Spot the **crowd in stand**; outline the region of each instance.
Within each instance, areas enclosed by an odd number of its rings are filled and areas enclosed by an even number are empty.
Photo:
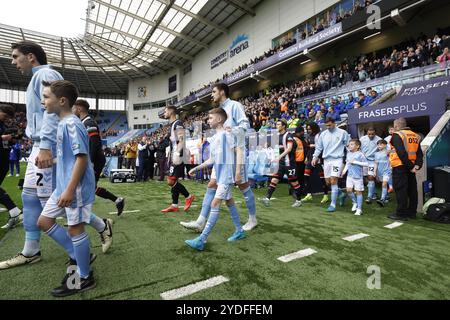
[[[125,132],[125,130],[121,130],[109,129],[108,130],[104,129],[101,133],[102,138],[111,137],[111,136],[114,137],[118,136],[123,133]]]
[[[246,69],[250,66],[266,59],[291,46],[296,44],[298,40],[303,40],[336,24],[351,16],[358,11],[362,10],[374,2],[371,0],[366,0],[364,1],[355,1],[353,9],[342,13],[343,14],[338,13],[330,14],[328,19],[322,19],[318,22],[308,31],[304,30],[300,33],[299,30],[297,35],[283,39],[278,45],[270,49],[260,56],[251,59],[249,63],[246,63],[236,68],[230,73],[225,73],[222,78],[204,85],[202,88],[196,91],[190,91],[190,96],[202,90],[211,86],[215,83],[222,81],[231,76]]]
[[[359,91],[355,97],[351,93],[346,97],[335,97],[328,103],[322,99],[311,103],[303,104],[298,102],[301,98],[342,86],[349,82],[362,82],[412,68],[450,60],[450,54],[449,50],[450,36],[437,34],[433,37],[428,37],[421,35],[416,39],[411,39],[390,48],[368,55],[361,55],[352,61],[346,60],[342,62],[340,66],[327,69],[318,73],[311,79],[285,84],[259,92],[253,96],[240,99],[252,126],[256,131],[275,128],[276,119],[286,119],[291,129],[311,123],[323,124],[327,116],[338,122],[342,120],[342,115],[351,109],[365,107],[381,96],[381,92],[374,90],[370,87],[366,88],[365,92]],[[148,139],[158,142],[168,134],[168,126],[164,126],[153,133]],[[191,116],[184,120],[186,127],[192,132],[194,123],[204,119],[205,114]]]

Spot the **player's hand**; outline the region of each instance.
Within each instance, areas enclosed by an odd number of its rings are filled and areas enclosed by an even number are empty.
[[[35,165],[40,169],[51,168],[53,165],[53,161],[52,152],[49,150],[44,149],[40,149],[39,153],[36,158],[35,161]]]
[[[273,158],[271,162],[274,163],[279,163],[280,159],[279,157],[275,157],[274,160]]]
[[[193,175],[194,177],[196,172],[195,168],[193,169],[192,169],[188,172],[189,176],[193,177]]]
[[[352,163],[355,161],[351,160],[347,162],[350,164],[354,164]]]
[[[65,190],[61,195],[58,202],[58,207],[62,208],[70,206],[73,200],[73,193],[68,191],[69,190]]]
[[[314,166],[315,167],[318,163],[318,159],[313,159],[311,163],[313,167]]]

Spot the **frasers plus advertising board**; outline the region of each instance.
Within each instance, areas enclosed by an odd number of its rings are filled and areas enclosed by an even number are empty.
[[[425,81],[403,86],[401,90],[395,99],[389,102],[377,105],[372,107],[368,106],[348,111],[349,119],[349,124],[358,124],[372,122],[389,121],[401,117],[408,118],[422,116],[442,115],[445,111],[446,97],[450,94],[450,77],[440,77]]]

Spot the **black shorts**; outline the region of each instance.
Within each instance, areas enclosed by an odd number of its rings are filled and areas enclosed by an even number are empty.
[[[320,178],[324,178],[324,170],[322,164],[317,164],[316,166],[312,166],[311,162],[308,162],[308,164],[306,164],[304,174],[306,176],[311,176],[312,172],[314,172],[316,169],[318,172],[318,174]]]
[[[93,167],[95,175],[95,177],[96,185],[99,180],[100,176],[103,171],[104,165],[105,167],[105,162],[101,161],[94,161],[93,163]]]
[[[277,173],[272,176],[274,178],[281,180],[283,179],[284,175],[287,175],[288,179],[288,181],[293,181],[297,180],[296,169],[296,167],[294,166],[279,165],[279,168]]]
[[[180,178],[184,176],[184,172],[185,166],[184,164],[176,165],[171,164],[170,163],[168,176],[173,179],[176,178],[176,179]]]

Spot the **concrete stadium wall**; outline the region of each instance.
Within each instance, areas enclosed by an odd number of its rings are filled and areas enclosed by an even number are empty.
[[[130,81],[128,95],[129,100],[128,121],[131,129],[136,124],[143,124],[160,122],[157,116],[159,109],[133,111],[133,105],[164,100],[176,96],[180,99],[188,95],[190,91],[199,89],[203,85],[222,77],[224,73],[230,73],[234,69],[269,50],[273,39],[304,21],[338,2],[338,0],[265,0],[255,8],[256,16],[247,15],[231,27],[228,34],[223,34],[209,45],[209,49],[205,49],[198,54],[192,62],[192,70],[185,75],[180,68],[173,69],[166,73],[147,79],[142,79]],[[249,38],[249,48],[231,58],[221,65],[211,70],[210,61],[229,48],[236,37],[245,33]],[[177,73],[177,91],[168,94],[168,79]],[[147,87],[147,97],[138,98],[138,87]]]
[[[162,121],[158,117],[158,113],[161,109],[142,110],[136,111],[133,110],[133,104],[139,104],[148,103],[166,100],[172,97],[180,95],[180,90],[181,84],[179,71],[177,68],[166,73],[150,78],[141,79],[129,82],[128,98],[129,100],[129,108],[127,114],[129,127],[132,129],[136,125],[155,123],[159,123]],[[169,78],[174,75],[177,75],[177,90],[169,94]],[[146,87],[147,94],[146,97],[138,97],[138,87]]]
[[[205,49],[198,54],[192,62],[192,71],[182,77],[183,88],[181,92],[182,97],[187,96],[190,91],[199,89],[203,85],[222,77],[225,72],[231,73],[232,70],[248,62],[255,57],[261,55],[271,47],[272,39],[295,26],[338,2],[334,0],[283,0],[275,1],[265,0],[255,8],[256,16],[254,17],[247,15],[230,28],[229,33],[221,36],[211,43],[209,49]],[[216,57],[229,48],[236,37],[242,34],[246,34],[249,38],[249,48],[231,58],[219,66],[211,70],[211,61]]]

